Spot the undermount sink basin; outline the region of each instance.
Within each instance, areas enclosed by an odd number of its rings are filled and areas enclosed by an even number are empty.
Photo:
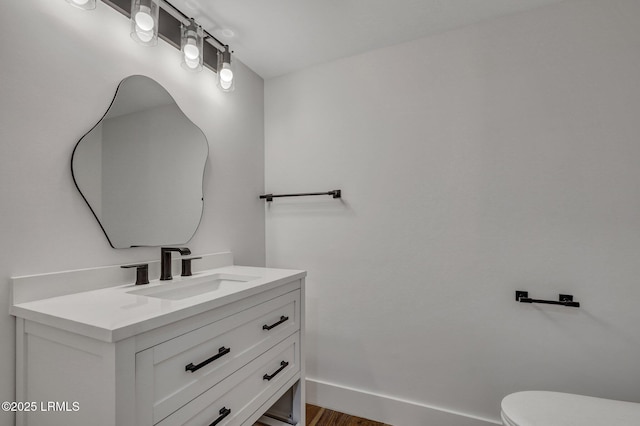
[[[126,293],[171,300],[179,300],[200,295],[250,281],[259,277],[220,273],[207,276],[189,278],[179,281],[169,281],[157,286],[129,291]]]

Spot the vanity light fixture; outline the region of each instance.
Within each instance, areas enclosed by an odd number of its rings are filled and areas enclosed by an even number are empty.
[[[131,37],[141,44],[149,46],[156,46],[158,37],[158,29],[159,7],[157,0],[132,0],[131,9]]]
[[[203,30],[201,26],[196,23],[193,19],[190,19],[188,23],[182,23],[181,28],[181,41],[182,63],[183,68],[192,71],[202,71],[203,55]]]
[[[91,10],[96,8],[96,0],[67,0],[68,3],[78,8],[86,10]]]
[[[167,43],[181,50],[181,58],[182,67],[191,71],[200,71],[205,66],[217,73],[217,86],[224,92],[230,92],[235,89],[234,68],[231,58],[230,48],[208,32],[192,18],[190,18],[166,0],[101,0],[106,4],[129,18],[131,23],[131,37],[140,44],[151,46],[155,46],[160,35]],[[95,9],[97,0],[66,0],[69,4],[86,10]]]
[[[224,51],[218,51],[218,68],[217,66],[218,74],[217,85],[222,91],[227,92],[233,91],[235,87],[234,82],[234,72],[233,67],[231,63],[231,53],[228,45],[224,45]]]

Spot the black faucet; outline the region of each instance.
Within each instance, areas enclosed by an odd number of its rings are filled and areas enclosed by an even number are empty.
[[[186,247],[161,247],[161,273],[160,280],[172,280],[172,268],[171,259],[172,261],[171,252],[176,251],[183,255],[190,255],[191,251]]]

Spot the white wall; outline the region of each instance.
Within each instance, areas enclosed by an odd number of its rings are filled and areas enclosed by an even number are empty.
[[[274,193],[343,190],[343,201],[325,198],[276,199],[267,210],[267,266],[308,269],[308,370],[311,402],[382,420],[397,426],[483,424],[498,421],[500,399],[511,392],[529,389],[564,391],[640,402],[640,309],[636,306],[640,298],[640,142],[640,2],[633,0],[582,0],[563,3],[326,64],[265,82],[266,191]],[[557,299],[559,293],[573,294],[583,307],[579,309],[515,303],[514,290],[528,290],[533,298]],[[486,420],[478,421],[444,413],[439,409]]]
[[[239,63],[237,69],[238,79],[235,93],[223,94],[215,87],[215,74],[209,71],[191,75],[180,67],[179,52],[162,41],[153,49],[138,45],[129,38],[129,21],[100,1],[95,11],[85,12],[71,7],[63,0],[0,1],[0,202],[0,312],[0,396],[1,402],[14,400],[14,319],[7,314],[9,301],[9,277],[15,276],[159,259],[159,248],[112,249],[73,183],[70,170],[71,153],[77,141],[105,112],[121,79],[131,74],[143,74],[155,79],[169,91],[183,110],[204,132],[211,144],[204,185],[205,207],[203,220],[195,236],[188,244],[194,253],[232,250],[238,264],[263,265],[265,261],[264,236],[264,202],[256,198],[264,190],[263,83],[261,78]],[[3,412],[0,416],[1,426],[13,424],[13,416]]]

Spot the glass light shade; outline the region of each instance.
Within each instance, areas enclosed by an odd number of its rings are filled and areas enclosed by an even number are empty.
[[[142,45],[152,46],[157,45],[158,33],[159,6],[156,0],[132,0],[131,11],[131,37]]]
[[[227,46],[224,52],[218,52],[218,63],[217,70],[218,74],[217,79],[217,85],[222,91],[227,92],[232,92],[235,88],[234,67],[231,61],[231,54]]]
[[[96,0],[67,0],[68,3],[75,7],[86,10],[91,10],[96,8]]]
[[[183,24],[181,27],[181,38],[182,66],[184,68],[191,71],[200,71],[203,67],[203,31],[202,27],[196,24],[193,19],[187,24]]]

